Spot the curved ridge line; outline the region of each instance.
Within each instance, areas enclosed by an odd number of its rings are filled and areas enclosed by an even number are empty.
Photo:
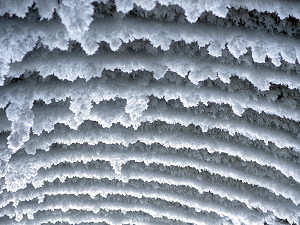
[[[65,153],[65,149],[63,154],[60,154],[60,158],[55,160],[45,154],[39,158],[43,161],[43,164],[38,163],[40,160],[35,158],[31,163],[27,162],[26,158],[22,160],[30,169],[31,176],[27,175],[26,179],[18,182],[21,188],[22,187],[31,181],[41,168],[50,168],[63,162],[73,163],[82,161],[85,164],[89,162],[100,160],[109,162],[113,168],[116,174],[121,174],[122,166],[133,159],[136,162],[142,162],[148,165],[152,163],[161,164],[165,166],[177,166],[181,168],[191,167],[199,171],[205,170],[212,174],[218,174],[226,178],[230,178],[253,185],[264,188],[278,196],[281,196],[285,198],[291,199],[293,203],[297,205],[300,204],[300,195],[293,188],[276,181],[276,179],[272,180],[271,178],[263,178],[256,175],[241,171],[236,168],[226,167],[223,163],[219,165],[203,160],[194,160],[187,156],[165,155],[167,153],[161,154],[157,153],[149,155],[148,152],[138,154],[137,152],[130,152],[132,151],[122,153],[122,151],[106,152],[98,151],[89,155],[82,155],[80,151],[74,152],[69,152]],[[7,172],[7,178],[11,172],[18,170],[18,163],[17,166],[11,165]],[[6,182],[7,188],[12,187],[16,188],[15,183],[10,183],[7,179]]]
[[[220,185],[213,186],[209,183],[204,185],[203,181],[195,180],[188,178],[181,177],[175,178],[175,176],[168,175],[160,173],[158,177],[156,172],[145,172],[142,174],[134,171],[127,172],[125,176],[125,174],[121,174],[117,176],[106,171],[100,174],[95,171],[92,175],[89,171],[90,174],[76,174],[76,171],[72,170],[59,175],[52,175],[52,178],[49,179],[44,176],[41,178],[37,178],[32,184],[37,188],[42,187],[45,181],[51,182],[58,178],[62,183],[67,178],[71,178],[75,177],[82,178],[101,179],[106,178],[111,180],[116,179],[126,183],[130,180],[140,180],[148,182],[157,182],[161,184],[176,185],[174,186],[182,185],[197,189],[198,193],[208,192],[212,192],[218,195],[222,198],[226,198],[231,201],[238,201],[245,204],[249,209],[258,208],[265,213],[272,211],[277,217],[281,218],[286,217],[287,214],[280,209],[281,206],[288,208],[290,213],[289,221],[294,221],[297,216],[294,214],[298,211],[287,205],[283,202],[280,204],[271,204],[273,203],[268,201],[271,199],[265,199],[262,203],[262,198],[252,196],[251,198],[247,197],[251,193],[247,194],[243,192],[238,192],[230,187],[226,188],[229,190],[224,191],[225,186],[218,186]]]

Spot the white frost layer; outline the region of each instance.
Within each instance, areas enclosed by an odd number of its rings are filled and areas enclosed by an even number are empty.
[[[200,171],[207,171],[213,174],[217,174],[227,178],[232,178],[239,181],[267,189],[272,192],[285,198],[290,199],[296,204],[300,204],[300,196],[297,187],[292,186],[295,184],[289,184],[278,181],[276,174],[272,177],[267,177],[260,174],[252,174],[250,169],[255,170],[259,165],[252,166],[252,168],[248,168],[245,170],[237,168],[232,168],[232,164],[244,165],[248,162],[243,161],[239,162],[227,157],[228,163],[221,163],[221,157],[226,158],[226,156],[214,154],[214,160],[210,159],[208,154],[205,156],[209,159],[194,159],[190,157],[176,154],[171,152],[165,153],[156,152],[152,151],[152,155],[148,152],[144,152],[140,149],[136,151],[113,150],[109,151],[95,151],[95,148],[105,148],[105,146],[101,146],[86,148],[88,147],[72,147],[58,151],[40,152],[35,154],[34,156],[22,157],[18,160],[14,159],[8,166],[5,181],[7,190],[12,191],[16,191],[20,189],[25,188],[28,183],[36,183],[41,178],[37,178],[38,172],[41,168],[49,168],[60,163],[67,162],[73,163],[76,162],[82,162],[86,163],[98,160],[104,160],[110,163],[116,174],[122,174],[122,169],[123,165],[132,160],[136,162],[143,162],[148,165],[152,163],[157,163],[166,166],[176,166],[182,168],[190,167]],[[21,168],[24,162],[27,166],[27,170]]]
[[[231,201],[238,201],[245,204],[250,209],[256,208],[261,210],[265,213],[271,212],[280,217],[288,215],[289,221],[295,221],[299,213],[298,214],[299,209],[287,201],[282,200],[280,201],[273,196],[265,195],[267,196],[262,195],[260,190],[254,187],[249,188],[244,186],[242,182],[239,187],[229,182],[217,181],[218,179],[206,180],[205,176],[198,175],[197,179],[192,179],[176,173],[172,175],[164,172],[150,172],[145,169],[141,171],[129,170],[123,171],[122,174],[114,175],[110,172],[98,170],[84,169],[73,167],[75,168],[67,169],[63,172],[61,168],[54,170],[52,168],[41,173],[36,177],[36,181],[32,183],[36,188],[43,187],[45,181],[50,182],[54,181],[57,177],[62,182],[64,182],[66,178],[91,178],[99,180],[108,178],[109,180],[116,179],[120,180],[125,183],[131,180],[138,180],[142,182],[158,182],[159,184],[166,185],[183,186],[196,189],[199,193],[208,192],[218,195],[222,198],[225,198]]]
[[[58,101],[64,100],[67,98],[71,98],[73,102],[69,108],[76,114],[79,122],[85,115],[89,114],[92,102],[98,103],[104,100],[108,100],[118,98],[126,99],[127,103],[125,110],[130,116],[132,120],[137,120],[148,107],[149,96],[153,96],[161,99],[164,98],[167,100],[174,99],[180,99],[185,107],[197,106],[199,102],[207,103],[212,102],[219,104],[229,104],[232,108],[234,113],[241,117],[245,109],[249,108],[259,112],[263,112],[285,118],[300,121],[300,116],[299,109],[291,110],[282,104],[267,101],[262,97],[258,97],[246,96],[249,94],[233,93],[208,87],[180,86],[173,84],[165,84],[153,82],[146,84],[137,80],[131,80],[120,78],[107,81],[104,79],[91,80],[87,82],[79,79],[73,83],[51,80],[34,87],[32,82],[10,85],[4,87],[0,89],[1,98],[0,108],[4,108],[9,102],[10,104],[6,111],[7,118],[12,122],[12,132],[8,139],[9,146],[13,151],[17,151],[29,139],[29,131],[33,124],[33,114],[31,109],[34,101],[42,99],[47,104],[53,100]]]
[[[243,80],[248,80],[261,91],[269,90],[271,83],[285,85],[292,89],[296,89],[300,90],[300,76],[296,74],[289,74],[285,72],[262,68],[254,68],[238,65],[230,65],[214,61],[203,60],[197,57],[179,56],[166,53],[151,55],[146,53],[142,54],[138,53],[115,53],[101,52],[93,56],[88,56],[80,51],[72,54],[65,52],[59,52],[59,61],[57,53],[44,52],[40,54],[44,57],[36,57],[36,55],[29,57],[25,57],[21,62],[17,62],[10,64],[10,69],[5,78],[17,78],[27,71],[38,71],[39,75],[45,78],[54,74],[58,79],[73,81],[80,77],[88,80],[94,77],[101,77],[104,69],[109,70],[119,69],[125,72],[141,70],[152,72],[155,79],[159,79],[163,77],[167,71],[175,72],[182,77],[187,77],[192,83],[196,84],[207,79],[215,80],[219,78],[223,83],[229,83],[231,77],[236,76]]]
[[[226,119],[212,118],[211,116],[204,114],[198,114],[196,115],[192,112],[179,112],[168,108],[167,104],[164,102],[159,103],[155,108],[145,110],[142,115],[142,116],[135,120],[132,120],[129,115],[124,111],[125,104],[118,102],[119,101],[109,102],[103,101],[91,108],[89,114],[83,115],[81,121],[75,120],[75,114],[69,109],[67,105],[61,105],[51,104],[44,106],[34,106],[32,110],[34,115],[34,122],[31,128],[33,133],[39,135],[44,131],[51,132],[57,123],[61,123],[67,125],[73,129],[77,129],[80,124],[85,120],[95,121],[105,128],[110,128],[113,124],[118,123],[126,127],[133,126],[134,130],[140,126],[142,122],[153,122],[157,120],[166,122],[169,124],[180,124],[183,126],[187,126],[191,124],[201,127],[202,131],[205,132],[210,129],[217,128],[228,131],[230,135],[240,134],[252,140],[263,140],[267,146],[270,141],[280,148],[293,148],[298,152],[300,148],[300,144],[297,138],[285,132],[253,124],[248,123],[244,121],[236,121],[232,119]],[[11,131],[11,123],[7,118],[4,110],[0,111],[1,132],[7,131]]]
[[[32,225],[64,223],[77,225],[81,225],[92,224],[96,223],[113,225],[126,224],[153,225],[152,224],[162,225],[171,224],[171,225],[178,224],[188,224],[174,220],[172,220],[165,218],[159,218],[153,217],[145,212],[133,211],[125,212],[121,209],[109,210],[101,209],[98,213],[94,213],[90,211],[75,210],[75,209],[65,212],[61,210],[45,211],[36,215],[34,220],[26,219],[25,218],[19,222],[13,220],[6,219],[4,221],[6,225]]]
[[[106,128],[110,127],[114,124],[119,123],[127,128],[131,126],[136,129],[144,122],[164,121],[169,124],[179,124],[186,127],[192,124],[201,127],[202,131],[206,133],[209,129],[218,128],[227,132],[231,135],[238,133],[252,140],[263,140],[266,145],[270,142],[274,143],[278,148],[292,148],[298,152],[300,152],[300,141],[293,136],[285,132],[261,126],[230,119],[226,119],[212,118],[211,116],[204,114],[195,114],[192,112],[179,112],[169,108],[166,102],[161,102],[154,108],[144,110],[142,115],[135,120],[131,119],[128,113],[125,112],[125,104],[117,101],[111,102],[104,101],[94,106],[85,114],[80,114],[80,122],[76,113],[70,110],[67,105],[62,105],[58,106],[54,104],[50,104],[46,106],[37,106],[33,108],[34,118],[34,123],[32,127],[33,134],[39,135],[44,131],[51,132],[54,128],[55,124],[59,123],[67,125],[73,129],[77,129],[81,122],[86,120],[95,121],[100,125]]]
[[[43,20],[39,21],[30,13],[27,19],[3,16],[0,22],[0,99],[0,200],[0,223],[7,224],[37,224],[50,221],[76,223],[104,221],[114,224],[147,222],[153,224],[168,222],[223,224],[230,222],[237,223],[273,224],[277,217],[292,223],[299,223],[300,213],[300,195],[299,136],[295,131],[300,120],[299,90],[300,84],[299,72],[300,40],[282,35],[250,30],[236,26],[232,28],[204,23],[194,23],[202,12],[209,11],[220,17],[225,17],[230,7],[277,13],[281,19],[293,14],[297,21],[290,20],[280,21],[281,24],[299,22],[300,3],[288,0],[282,3],[278,0],[270,1],[221,0],[185,2],[181,0],[156,0],[163,5],[177,4],[183,8],[189,22],[184,24],[168,23],[150,19],[140,19],[113,12],[113,16],[94,20],[92,0],[38,0],[10,1],[0,0],[0,16],[7,12],[24,18],[28,7],[35,3]],[[117,12],[128,12],[135,4],[149,11],[155,6],[154,0],[116,0]],[[106,177],[114,185],[117,179],[125,183],[132,179],[139,183],[156,182],[148,193],[139,185],[139,190],[126,188],[126,184],[105,186]],[[258,19],[267,27],[276,23],[276,17],[259,15]],[[125,77],[119,76],[118,71],[101,76],[104,69],[112,70],[118,69],[124,72],[137,71]],[[287,72],[262,68],[267,66],[272,67],[266,57],[277,67],[282,65]],[[170,185],[179,192],[159,191],[156,187],[166,187]],[[217,62],[222,54],[221,60],[234,60],[234,66]],[[98,44],[102,41],[107,42],[114,53],[107,54],[106,46]],[[248,79],[258,90],[249,83],[230,78],[236,75],[241,79]],[[65,184],[70,181],[73,176],[71,185],[63,187],[54,178],[60,179]],[[96,191],[92,190],[95,181],[104,185]],[[189,200],[187,190],[200,193]],[[298,90],[281,89],[279,85],[284,85]],[[79,42],[85,52],[81,51],[73,41]],[[44,79],[39,76],[30,76],[35,69]],[[280,128],[291,131],[292,135],[280,131]],[[206,48],[211,59],[205,61]],[[163,104],[154,103],[158,99],[165,99]],[[60,18],[52,18],[54,9]],[[254,66],[251,68],[236,64],[242,63]],[[171,50],[169,44],[179,40]],[[154,80],[149,73],[143,70],[154,72]],[[235,115],[241,116],[248,109],[242,120]],[[182,42],[194,44],[181,46]],[[88,194],[73,196],[79,192]],[[145,216],[140,209],[151,215]],[[258,65],[252,61],[267,64]],[[136,39],[145,40],[131,43]],[[110,99],[113,104],[105,104]],[[165,71],[174,71],[176,75]],[[122,43],[130,44],[121,47]],[[207,213],[202,210],[218,213]],[[202,80],[204,85],[198,85]]]
[[[229,8],[233,7],[237,9],[241,8],[245,8],[250,11],[251,10],[256,10],[259,12],[264,12],[275,13],[282,19],[292,16],[300,20],[300,3],[296,1],[269,0],[264,0],[263,3],[259,0],[254,0],[250,1],[244,0],[199,0],[191,2],[188,2],[184,0],[131,0],[129,5],[127,1],[120,0],[116,0],[116,5],[118,10],[127,13],[133,8],[133,3],[147,10],[151,10],[155,5],[157,1],[159,4],[168,6],[171,5],[178,5],[183,8],[188,21],[192,23],[196,21],[201,14],[206,11],[210,11],[218,17],[225,18]]]
[[[223,202],[217,201],[213,199],[208,199],[206,195],[200,196],[196,198],[192,198],[189,196],[184,196],[179,193],[171,193],[167,190],[162,190],[152,189],[155,187],[149,186],[146,190],[145,187],[141,188],[124,187],[103,181],[101,185],[93,185],[93,184],[86,186],[62,185],[46,189],[36,195],[34,195],[30,198],[26,198],[26,201],[31,201],[37,196],[39,200],[39,204],[45,202],[45,195],[58,197],[60,196],[67,197],[67,195],[76,195],[80,200],[80,196],[85,195],[89,195],[91,199],[95,199],[97,195],[105,198],[109,195],[122,195],[127,197],[142,198],[160,199],[169,203],[170,204],[178,203],[182,206],[192,208],[197,212],[213,212],[223,217],[227,217],[234,221],[237,225],[239,223],[252,224],[263,223],[267,217],[261,213],[257,213],[245,207],[236,207],[227,200],[223,199]],[[21,208],[15,207],[15,213],[18,214],[18,218],[23,217],[26,213],[30,215],[33,212],[28,212],[28,206],[23,207],[23,203],[19,203]],[[42,208],[38,208],[40,211]]]
[[[66,28],[70,36],[74,37],[75,39],[80,37],[84,32],[88,30],[89,26],[93,19],[92,17],[94,9],[92,4],[93,0],[63,0],[63,1],[51,0],[43,1],[45,0],[26,0],[21,1],[14,0],[8,1],[4,0],[0,0],[0,16],[3,16],[6,12],[10,15],[15,15],[24,19],[29,8],[35,3],[35,7],[38,8],[39,13],[42,19],[46,19],[48,20],[52,18],[54,11],[56,11],[60,17],[62,22]],[[107,0],[100,0],[105,3]]]
[[[190,3],[183,0],[132,0],[128,1],[120,0],[115,1],[117,11],[127,13],[133,9],[134,4],[135,4],[147,10],[153,9],[157,3],[168,6],[173,5],[177,5],[184,9],[188,22],[195,22],[202,13],[206,11],[210,11],[218,17],[225,18],[229,8],[233,7],[237,9],[241,8],[245,8],[248,10],[256,10],[259,12],[275,13],[282,19],[286,18],[290,16],[300,19],[300,3],[296,1],[266,0],[263,3],[258,0],[246,1],[248,0],[198,0]],[[50,19],[55,9],[63,20],[65,15],[63,9],[68,6],[69,0],[61,0],[59,5],[56,0],[49,0],[45,2],[41,0],[28,0],[20,2],[16,0],[4,1],[6,0],[0,0],[0,17],[7,13],[10,15],[14,14],[23,19],[28,11],[28,7],[32,6],[33,2],[35,2],[40,14],[43,19]],[[76,6],[80,6],[81,0],[77,0],[72,2],[75,6],[70,9],[71,13],[76,13]],[[79,22],[83,22],[89,19],[90,13],[83,13],[83,16]],[[107,3],[107,0],[95,0],[99,2]],[[88,12],[89,8],[83,8],[84,12]],[[86,5],[91,4],[92,0],[88,0]],[[68,28],[67,23],[66,26]]]
[[[300,181],[299,165],[291,162],[292,161],[280,158],[276,158],[268,153],[263,152],[256,149],[244,146],[240,144],[235,144],[228,141],[218,140],[203,134],[190,133],[181,131],[169,131],[159,132],[153,129],[137,130],[127,129],[121,126],[117,126],[107,129],[94,125],[86,123],[85,126],[82,126],[76,131],[61,126],[53,132],[37,136],[33,135],[27,143],[25,143],[24,148],[29,154],[34,154],[36,149],[43,149],[47,151],[53,143],[64,144],[69,145],[73,143],[77,143],[82,144],[86,142],[93,146],[101,142],[108,144],[122,144],[126,146],[135,143],[139,141],[149,145],[156,143],[159,143],[165,147],[180,148],[189,148],[197,150],[203,149],[207,149],[209,153],[217,152],[239,157],[243,160],[248,161],[253,161],[259,164],[274,167],[288,177],[290,176],[298,182]]]
[[[82,32],[71,35],[65,30],[64,26],[56,21],[25,22],[18,20],[5,20],[1,21],[0,26],[5,28],[0,30],[0,63],[2,63],[7,67],[9,63],[22,60],[26,53],[31,51],[37,43],[38,39],[51,50],[57,48],[64,50],[68,49],[68,40],[75,40],[79,42],[88,55],[94,54],[98,48],[98,43],[102,41],[109,43],[111,49],[114,51],[118,50],[122,43],[127,43],[136,39],[140,39],[149,40],[155,48],[160,46],[162,50],[168,50],[172,41],[184,41],[188,43],[196,42],[200,48],[209,45],[208,49],[210,55],[218,57],[221,56],[222,51],[227,46],[232,55],[237,58],[247,53],[247,48],[251,49],[254,62],[264,63],[267,56],[271,59],[273,64],[277,66],[281,66],[281,59],[291,63],[296,63],[296,60],[300,61],[300,40],[293,38],[289,38],[284,35],[277,35],[269,34],[258,31],[251,31],[239,28],[230,28],[216,27],[204,23],[183,25],[126,18],[124,19],[113,17],[113,18],[98,20],[91,23],[89,30],[84,32],[85,28],[73,28]],[[1,80],[3,80],[7,70],[6,68],[1,74]],[[7,39],[8,36],[15,39]]]
[[[116,196],[99,197],[94,200],[90,198],[82,198],[74,196],[63,196],[51,196],[46,199],[48,200],[37,204],[33,204],[30,202],[23,204],[23,207],[19,206],[19,212],[16,216],[16,221],[21,221],[23,214],[27,214],[29,219],[34,219],[34,215],[36,212],[60,209],[64,212],[73,209],[77,210],[90,211],[97,213],[102,209],[107,210],[115,210],[120,209],[126,212],[133,211],[141,211],[149,214],[154,217],[159,218],[167,217],[165,218],[181,221],[187,223],[197,224],[218,223],[222,222],[222,217],[218,216],[209,215],[209,213],[198,212],[194,214],[194,210],[181,206],[169,204],[167,201],[160,201],[161,207],[156,204],[157,199],[142,198],[142,199],[132,197],[129,199],[122,195]],[[229,220],[225,216],[224,220]],[[26,205],[30,206],[27,209]]]

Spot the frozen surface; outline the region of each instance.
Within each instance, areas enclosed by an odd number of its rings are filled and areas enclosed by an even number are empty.
[[[0,0],[0,224],[196,224],[300,224],[300,41],[299,36],[300,2],[291,0],[246,1],[242,0],[198,0],[192,1],[170,0],[97,0],[48,0]]]

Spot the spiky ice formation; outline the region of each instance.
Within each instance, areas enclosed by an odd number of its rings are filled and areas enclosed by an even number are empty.
[[[292,0],[212,0],[185,1],[181,0],[94,0],[48,0],[0,0],[0,224],[203,224],[300,224],[300,26],[300,3]]]

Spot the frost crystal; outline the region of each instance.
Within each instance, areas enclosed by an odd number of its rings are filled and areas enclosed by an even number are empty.
[[[0,210],[0,224],[10,225],[21,224],[247,224],[300,224],[300,24],[300,2],[277,0],[191,0],[58,0],[0,0]]]

